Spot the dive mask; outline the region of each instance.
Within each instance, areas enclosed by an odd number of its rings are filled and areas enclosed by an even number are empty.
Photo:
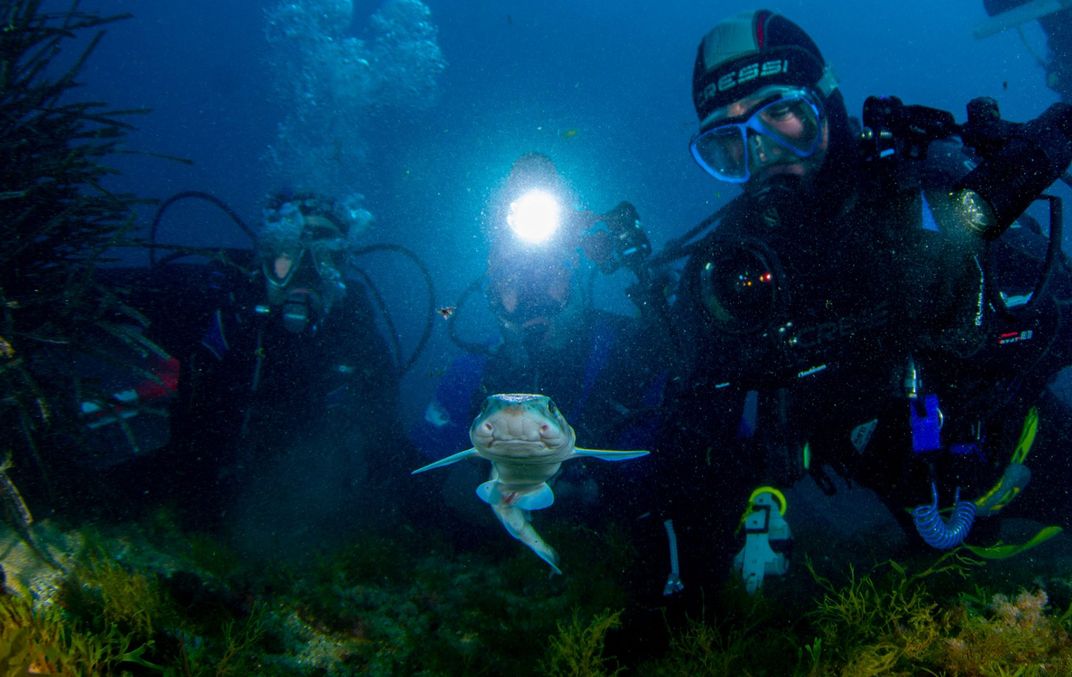
[[[301,266],[306,250],[300,241],[296,241],[269,248],[263,248],[260,255],[262,272],[269,288],[283,289],[289,286],[295,275]]]
[[[275,209],[265,210],[263,230],[259,240],[259,246],[263,273],[270,286],[281,288],[289,286],[294,275],[299,270],[307,252],[318,277],[332,286],[342,286],[342,276],[339,272],[346,247],[346,241],[341,228],[333,219],[319,214],[305,214],[295,202],[288,202]]]
[[[823,112],[822,106],[815,94],[805,88],[788,88],[778,87],[743,115],[725,119],[694,136],[690,144],[690,150],[697,163],[706,171],[717,179],[732,183],[745,183],[751,178],[754,146],[770,153],[779,150],[789,153],[792,158],[805,159],[814,155],[821,141]]]
[[[263,227],[258,239],[258,247],[263,274],[270,287],[283,288],[289,285],[292,278],[301,265],[304,254],[303,236],[305,229],[305,218],[298,206],[288,201],[276,209],[265,209]]]
[[[288,330],[300,334],[308,324],[315,324],[317,318],[326,314],[337,300],[346,293],[346,284],[334,261],[337,249],[323,242],[315,241],[292,252],[284,250],[263,253],[262,265],[269,305],[280,307],[284,324]],[[286,256],[289,267],[280,268],[280,256]],[[306,258],[311,259],[312,265],[303,265]]]

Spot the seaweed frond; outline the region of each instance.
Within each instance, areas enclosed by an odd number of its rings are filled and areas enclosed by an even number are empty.
[[[551,675],[561,675],[597,677],[617,675],[621,670],[613,667],[610,659],[603,654],[606,636],[609,631],[620,626],[621,611],[604,611],[595,615],[588,623],[582,620],[579,613],[575,611],[570,622],[558,624],[558,633],[551,638],[544,665],[544,673]]]
[[[112,248],[131,241],[137,197],[105,188],[106,180],[117,172],[107,162],[119,150],[131,128],[126,111],[110,110],[105,104],[78,100],[75,91],[82,68],[105,34],[103,27],[128,15],[101,16],[80,10],[77,1],[66,11],[47,11],[40,0],[13,0],[0,4],[0,242],[0,356],[0,426],[18,433],[5,443],[19,458],[33,461],[18,464],[20,482],[33,470],[49,496],[49,447],[42,445],[46,433],[62,432],[54,438],[76,438],[79,430],[77,408],[70,405],[78,387],[75,363],[87,350],[98,350],[111,343],[120,361],[136,362],[136,351],[155,350],[122,326],[139,324],[141,317],[122,301],[120,295],[97,280],[97,269]],[[63,454],[51,454],[59,464],[67,463]]]

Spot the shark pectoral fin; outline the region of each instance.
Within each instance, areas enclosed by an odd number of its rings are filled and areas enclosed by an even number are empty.
[[[471,448],[452,455],[412,471],[410,475],[421,473],[433,469],[453,464],[471,457],[477,455],[476,448]]]
[[[540,482],[539,486],[523,493],[519,492],[509,492],[503,493],[503,484],[496,479],[497,475],[492,472],[492,478],[476,488],[476,494],[484,502],[493,508],[499,507],[508,508],[519,508],[523,510],[541,510],[550,506],[554,503],[554,493],[546,482]]]
[[[494,477],[483,483],[477,487],[476,492],[479,498],[493,507],[499,506],[508,507],[514,507],[524,510],[537,510],[549,507],[554,501],[554,493],[546,483],[541,483],[537,488],[523,493],[515,491],[503,493],[501,483]]]
[[[554,503],[554,494],[550,486],[545,483],[541,483],[538,488],[530,492],[524,494],[513,504],[524,510],[538,510],[546,508],[550,506]]]
[[[612,461],[614,462],[628,460],[648,455],[651,452],[644,450],[620,451],[587,449],[578,447],[573,451],[576,456],[590,457],[605,461]]]

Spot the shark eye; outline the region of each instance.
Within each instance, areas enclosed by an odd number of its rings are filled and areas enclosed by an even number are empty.
[[[553,416],[558,416],[558,409],[553,400],[548,399],[547,404],[547,409],[549,413]]]

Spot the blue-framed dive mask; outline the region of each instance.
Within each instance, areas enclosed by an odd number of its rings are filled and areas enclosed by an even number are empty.
[[[706,171],[719,180],[732,183],[746,183],[750,178],[753,170],[762,164],[774,164],[787,157],[795,161],[811,157],[818,150],[822,137],[823,108],[816,95],[807,88],[779,88],[762,99],[744,115],[728,118],[695,135],[690,142],[690,150],[697,163]]]

